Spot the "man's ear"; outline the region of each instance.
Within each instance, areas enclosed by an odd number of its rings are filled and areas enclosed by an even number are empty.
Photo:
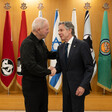
[[[38,28],[37,27],[36,32],[39,32],[40,30],[40,28]]]
[[[72,31],[72,29],[69,29],[70,34]]]

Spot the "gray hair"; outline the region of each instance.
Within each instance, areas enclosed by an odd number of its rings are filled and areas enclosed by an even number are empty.
[[[43,28],[44,22],[48,22],[48,20],[44,18],[40,17],[38,17],[33,21],[32,26],[32,31],[36,31],[37,28]]]
[[[64,22],[60,22],[59,25],[63,24],[67,30],[72,29],[72,32],[71,33],[73,37],[75,35],[74,26],[72,23],[73,22],[66,21]]]

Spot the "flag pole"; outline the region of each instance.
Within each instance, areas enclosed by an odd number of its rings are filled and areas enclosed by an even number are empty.
[[[8,87],[8,96],[10,93],[10,91]]]
[[[73,8],[72,13],[72,23],[74,26],[75,35],[78,39],[78,34],[77,23],[76,10],[77,9]]]
[[[59,94],[57,93],[59,92],[55,92],[55,95]]]
[[[103,91],[103,95],[107,94],[106,93],[104,88]]]
[[[42,17],[42,9],[44,8],[43,3],[39,3],[37,8],[39,9],[38,17]]]
[[[109,5],[110,4],[106,3],[105,3],[102,8],[104,8],[104,10],[110,9],[109,8],[108,4]],[[103,95],[107,94],[106,93],[106,90],[103,88]]]

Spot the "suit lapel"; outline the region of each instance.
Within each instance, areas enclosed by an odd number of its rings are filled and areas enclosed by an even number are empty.
[[[68,65],[69,65],[71,60],[73,56],[72,54],[73,54],[75,49],[76,49],[77,44],[77,40],[75,36],[74,38],[70,49],[68,60],[67,66]]]
[[[66,68],[65,56],[65,44],[64,42],[63,48],[62,52],[63,50],[62,54],[63,52],[63,61]]]
[[[65,55],[65,43],[63,43],[63,45],[61,46],[63,46],[60,50],[60,56],[63,62],[64,69],[65,68],[66,68]]]

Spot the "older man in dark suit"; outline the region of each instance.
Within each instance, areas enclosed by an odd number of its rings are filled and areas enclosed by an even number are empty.
[[[48,51],[47,47],[44,42],[43,39],[46,38],[46,37],[49,32],[49,24],[47,19],[38,17],[33,21],[32,26],[32,31],[31,33],[22,43],[20,51],[21,56],[22,72],[23,76],[22,83],[22,89],[25,100],[25,104],[26,112],[48,112],[48,92],[47,88],[46,75],[50,75],[52,71],[47,68],[47,59],[55,59],[56,57],[56,52]]]
[[[51,67],[52,71],[56,72],[62,72],[63,74],[63,112],[84,112],[84,104],[85,96],[90,93],[91,88],[90,85],[90,81],[92,76],[93,70],[93,63],[89,47],[87,43],[81,40],[77,39],[74,35],[74,27],[72,23],[70,22],[63,22],[59,23],[59,35],[62,40],[64,43],[59,46],[58,49],[58,54],[56,67],[54,68]]]

